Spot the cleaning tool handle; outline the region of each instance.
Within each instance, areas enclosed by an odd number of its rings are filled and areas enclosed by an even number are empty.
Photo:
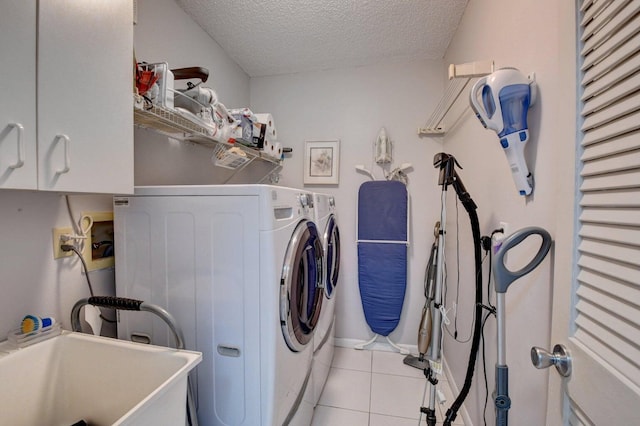
[[[551,246],[552,242],[551,236],[545,229],[537,227],[526,227],[515,232],[504,241],[493,260],[493,265],[496,293],[505,293],[512,282],[525,275],[526,275],[538,266],[546,256]],[[504,263],[504,258],[508,251],[519,244],[531,235],[540,235],[542,238],[542,243],[535,257],[525,266],[519,270],[515,271],[509,270]]]
[[[491,120],[498,107],[497,107],[490,88],[487,84],[488,76],[482,77],[475,83],[470,92],[470,104],[476,115],[484,127],[499,132],[502,130],[502,126],[495,121]],[[482,91],[482,98],[484,102],[488,104],[490,110],[489,112],[479,100],[480,99],[479,92]],[[484,90],[486,86],[488,90]]]
[[[139,300],[125,298],[108,296],[95,296],[88,298],[88,304],[99,307],[111,308],[121,310],[140,311],[140,305],[144,302]]]
[[[454,181],[456,176],[455,165],[461,168],[455,157],[446,153],[442,152],[435,154],[433,162],[434,167],[440,170],[438,182],[438,185],[451,185]]]
[[[72,331],[81,331],[80,315],[80,311],[83,306],[88,305],[117,309],[118,310],[130,310],[150,312],[161,318],[169,327],[173,333],[176,341],[176,349],[184,349],[185,347],[183,334],[174,317],[164,307],[138,300],[108,296],[94,296],[82,299],[76,302],[71,311],[71,321]]]

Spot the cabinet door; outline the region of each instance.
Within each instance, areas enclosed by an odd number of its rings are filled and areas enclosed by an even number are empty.
[[[0,14],[0,63],[2,64],[0,74],[0,188],[37,189],[36,124],[36,12],[36,0],[8,0],[3,2]]]
[[[132,101],[133,43],[133,0],[39,0],[38,31],[38,152],[39,164],[38,185],[41,190],[102,193],[129,193],[133,191],[133,124]]]

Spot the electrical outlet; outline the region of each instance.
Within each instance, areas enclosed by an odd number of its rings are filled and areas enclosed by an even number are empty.
[[[510,235],[509,231],[509,224],[506,222],[499,222],[499,226],[498,227],[503,229],[503,234],[506,238],[507,237]]]
[[[66,234],[69,235],[73,235],[73,230],[69,227],[65,228],[53,228],[53,256],[55,260],[60,258],[72,256],[74,252],[68,251],[70,252],[65,252],[61,250],[60,246],[62,243],[61,236]],[[71,240],[70,243],[74,243]]]

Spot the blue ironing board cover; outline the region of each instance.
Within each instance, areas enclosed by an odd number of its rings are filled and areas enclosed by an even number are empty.
[[[408,197],[406,186],[398,181],[370,181],[361,185],[358,196],[358,224],[357,235],[359,288],[366,321],[374,333],[386,336],[395,329],[399,321],[405,295],[407,272],[407,221]]]

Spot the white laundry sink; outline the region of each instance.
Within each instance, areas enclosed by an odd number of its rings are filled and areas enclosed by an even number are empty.
[[[21,426],[40,425],[72,425],[82,419],[91,425],[185,425],[187,374],[202,360],[199,353],[141,344],[77,333],[64,332],[57,336],[21,349],[14,348],[6,341],[0,344],[0,424]]]

